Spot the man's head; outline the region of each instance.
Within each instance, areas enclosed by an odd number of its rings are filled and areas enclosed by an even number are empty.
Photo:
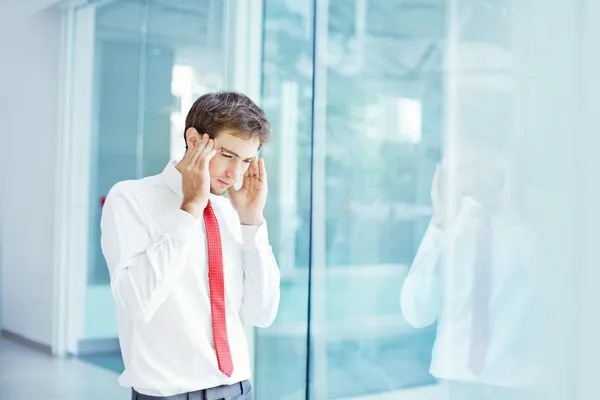
[[[494,144],[483,141],[472,141],[474,142],[460,143],[455,147],[455,151],[451,160],[445,161],[454,170],[457,181],[458,190],[461,194],[471,196],[477,200],[485,203],[492,202],[500,196],[504,188],[506,175],[505,161],[501,151]]]
[[[184,137],[186,145],[186,151],[190,148],[195,148],[204,133],[217,140],[216,153],[210,162],[211,193],[221,195],[231,186],[246,172],[252,160],[256,158],[259,149],[268,140],[270,133],[270,127],[263,110],[245,95],[232,92],[220,92],[203,95],[193,104],[186,118],[186,127]]]

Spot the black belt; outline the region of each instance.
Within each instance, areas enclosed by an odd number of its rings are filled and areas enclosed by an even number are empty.
[[[231,385],[224,385],[192,392],[169,396],[159,397],[146,395],[139,393],[134,389],[132,387],[132,395],[131,400],[218,400],[231,397],[236,398],[242,398],[249,395],[251,391],[251,385],[249,380],[247,380]],[[247,399],[252,399],[250,395]]]

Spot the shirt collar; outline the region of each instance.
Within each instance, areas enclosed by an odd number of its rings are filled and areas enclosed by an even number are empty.
[[[183,197],[182,186],[182,177],[180,172],[176,169],[177,161],[170,161],[165,167],[161,175],[164,181],[171,190],[180,197]]]

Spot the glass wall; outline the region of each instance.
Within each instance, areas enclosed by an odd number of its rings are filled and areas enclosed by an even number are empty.
[[[220,1],[206,1],[117,0],[86,5],[77,15],[87,15],[87,21],[79,23],[81,31],[89,31],[87,36],[79,35],[80,46],[91,50],[92,82],[90,104],[77,104],[91,119],[81,125],[90,132],[89,155],[89,216],[87,285],[85,295],[83,332],[79,334],[80,349],[87,349],[86,341],[92,343],[92,347],[84,352],[106,351],[106,346],[94,347],[94,341],[107,341],[112,344],[117,336],[114,303],[110,289],[108,271],[100,246],[100,219],[104,198],[112,186],[120,181],[140,178],[160,173],[169,160],[181,159],[185,150],[183,135],[186,115],[193,102],[204,93],[225,89],[227,85],[230,50],[227,25],[231,3]],[[107,346],[115,353],[108,357],[90,357],[116,370],[123,370],[117,347]],[[79,91],[90,91],[86,86]]]
[[[566,0],[553,2],[556,9],[536,1],[421,0],[264,0],[262,27],[254,20],[253,29],[262,29],[262,70],[260,103],[272,123],[272,140],[262,151],[269,174],[269,200],[267,205],[270,239],[282,272],[280,313],[271,327],[254,331],[256,399],[281,400],[319,399],[442,398],[437,379],[430,373],[439,326],[436,319],[418,325],[401,311],[400,294],[426,236],[434,210],[434,192],[443,191],[450,212],[466,167],[472,189],[482,189],[492,167],[512,174],[510,201],[527,211],[527,225],[503,244],[503,254],[527,253],[527,261],[512,262],[499,272],[498,304],[528,322],[509,334],[507,355],[524,345],[535,357],[565,331],[547,336],[547,322],[555,304],[553,289],[566,279],[564,275],[546,273],[541,267],[567,265],[571,249],[555,231],[569,231],[573,214],[558,215],[549,204],[569,203],[569,192],[552,193],[552,183],[569,187],[573,168],[560,169],[556,165],[573,165],[572,139],[561,134],[574,128],[576,97],[572,92],[577,69],[574,6]],[[114,183],[158,173],[168,160],[183,156],[183,120],[193,101],[205,92],[229,88],[232,19],[227,19],[231,1],[196,1],[124,0],[103,3],[95,9],[94,56],[89,287],[108,287],[107,269],[100,251],[98,226],[103,197]],[[448,259],[443,262],[450,280],[445,282],[443,306],[470,313],[459,300],[474,277],[454,274],[458,263]],[[462,167],[466,148],[482,143],[495,150]],[[436,184],[435,176],[442,162],[449,162],[453,169]],[[547,44],[547,32],[564,22],[568,34],[552,31],[553,44]],[[556,365],[563,355],[537,358]],[[113,305],[98,305],[88,296],[89,311]],[[552,281],[540,289],[539,276]],[[540,243],[551,246],[549,252],[540,252]],[[461,360],[451,356],[446,360],[448,365]],[[554,51],[565,56],[555,61]],[[506,375],[520,375],[518,368]],[[565,98],[569,104],[557,106]]]
[[[317,2],[318,15],[314,19],[314,1],[265,0],[263,103],[276,131],[267,150],[270,173],[284,176],[270,181],[270,229],[283,276],[281,310],[273,327],[257,331],[257,383],[260,398],[305,399],[307,361],[309,365],[309,388],[312,398],[347,398],[430,384],[434,380],[428,373],[434,329],[417,330],[406,325],[397,302],[400,288],[430,217],[430,181],[439,160],[443,102],[442,43],[445,33],[445,7],[443,3],[415,7],[397,2],[353,1]],[[308,315],[310,293],[310,322]]]
[[[284,399],[304,399],[307,389],[309,268],[310,262],[311,188],[313,73],[313,14],[312,1],[264,1],[264,31],[262,81],[262,105],[272,124],[273,134],[270,143],[262,150],[269,175],[269,198],[266,210],[271,243],[281,271],[281,310],[271,328],[256,330],[255,341],[256,360],[255,369],[255,389],[257,398]]]
[[[550,310],[561,307],[550,292],[566,276],[542,271],[557,260],[542,252],[540,245],[553,243],[556,254],[564,243],[547,235],[550,221],[556,221],[557,211],[539,206],[559,181],[566,186],[572,169],[557,169],[551,159],[570,166],[562,131],[545,117],[561,97],[573,99],[567,87],[575,81],[575,6],[567,2],[439,0],[423,1],[389,0],[265,0],[262,104],[273,122],[273,142],[264,150],[270,173],[269,221],[274,248],[282,270],[282,297],[279,315],[271,328],[257,331],[257,397],[273,399],[422,399],[441,399],[447,390],[433,375],[509,387],[549,382],[546,366],[556,365],[566,332],[550,336]],[[493,281],[488,332],[499,347],[492,351],[488,375],[474,376],[466,368],[465,355],[456,350],[476,336],[465,328],[475,317],[469,301],[481,287],[476,277],[465,272],[481,239],[466,227],[440,259],[441,292],[436,316],[443,315],[445,328],[434,317],[426,323],[408,323],[399,299],[411,267],[418,264],[419,247],[432,244],[426,237],[435,208],[431,197],[443,196],[444,213],[467,209],[471,201],[487,210],[484,198],[494,192],[494,220],[499,232],[494,238]],[[570,33],[548,44],[543,32],[560,23],[566,23]],[[569,106],[557,113],[556,121],[574,121]],[[557,346],[554,359],[542,350],[551,343]],[[463,338],[444,348],[443,342],[453,335]],[[434,180],[441,163],[448,173]],[[513,398],[510,389],[496,398]],[[566,55],[557,63],[555,53]],[[544,286],[538,277],[550,279]]]

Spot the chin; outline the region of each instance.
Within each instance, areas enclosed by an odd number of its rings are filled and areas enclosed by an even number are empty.
[[[215,195],[220,196],[225,194],[228,188],[222,189],[224,188],[213,188],[215,187],[211,188],[211,194]]]

